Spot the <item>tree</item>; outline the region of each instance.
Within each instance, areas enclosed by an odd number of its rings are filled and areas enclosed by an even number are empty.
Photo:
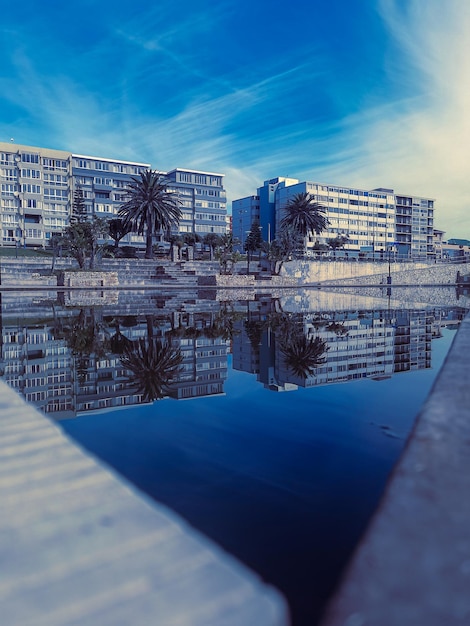
[[[87,209],[86,205],[83,191],[81,186],[78,184],[74,191],[74,196],[72,206],[72,213],[70,221],[72,223],[84,223],[87,219]]]
[[[89,266],[90,270],[94,270],[96,259],[101,253],[104,246],[99,243],[99,239],[105,238],[109,233],[109,222],[105,219],[94,216],[90,224],[90,231],[89,235],[90,239],[90,243],[89,247],[90,251]]]
[[[261,249],[262,243],[262,239],[261,228],[259,222],[259,220],[255,219],[252,224],[244,245],[244,249],[247,253],[247,270],[249,273],[250,266],[251,256],[257,251]]]
[[[81,309],[78,315],[68,319],[65,326],[56,326],[55,331],[56,338],[64,339],[74,358],[74,365],[76,369],[79,381],[82,385],[85,381],[88,366],[92,353],[97,359],[106,357],[108,350],[108,334],[102,321],[99,315],[97,320],[95,309],[92,307],[88,309]]]
[[[277,237],[271,242],[263,242],[262,248],[270,265],[271,274],[278,275],[280,272],[284,263],[292,258],[293,254],[300,244],[300,235],[291,228],[284,227],[279,232]]]
[[[304,240],[303,245],[303,253],[306,248],[306,239],[308,235],[314,233],[318,235],[326,229],[329,224],[329,221],[326,216],[326,207],[316,202],[310,194],[306,192],[302,192],[294,195],[288,202],[284,208],[284,215],[280,221],[281,228],[290,228],[299,233]]]
[[[53,255],[52,262],[51,271],[53,272],[55,268],[55,263],[57,256],[61,254],[62,248],[64,244],[63,234],[58,232],[52,234],[49,240],[49,245],[52,250]]]
[[[238,238],[234,237],[232,233],[226,233],[220,237],[218,246],[216,250],[215,255],[220,265],[220,274],[231,274],[235,265],[241,258],[240,252],[234,250],[235,246],[241,244]]]
[[[141,172],[139,177],[132,177],[127,189],[128,200],[123,204],[118,212],[118,216],[122,218],[125,227],[129,227],[135,232],[146,237],[146,247],[145,258],[150,259],[153,254],[152,246],[153,242],[153,236],[161,230],[170,230],[172,226],[178,225],[182,214],[179,201],[173,192],[168,191],[168,180],[158,172],[149,169]]]
[[[333,251],[333,256],[336,257],[336,250],[343,247],[348,241],[348,237],[343,235],[337,235],[337,237],[333,238],[327,239],[327,244]]]
[[[181,250],[184,244],[184,241],[182,236],[178,234],[172,234],[167,236],[167,240],[170,244],[171,247],[170,252],[170,258],[176,261],[181,258]],[[174,248],[177,248],[177,253],[174,253]]]
[[[214,257],[214,251],[216,247],[220,244],[220,240],[221,238],[218,234],[214,233],[208,233],[204,236],[203,241],[204,245],[208,246],[210,250],[210,260],[212,261]]]
[[[68,226],[63,233],[63,241],[65,246],[70,253],[77,260],[80,269],[85,269],[87,257],[89,257],[89,270],[94,269],[96,259],[101,247],[99,243],[99,239],[106,236],[108,232],[108,225],[106,219],[94,217],[92,221],[76,221]]]
[[[117,251],[119,246],[119,242],[131,231],[131,227],[129,223],[126,227],[121,218],[115,218],[110,220],[108,224],[109,228],[109,235],[114,242],[114,250]]]
[[[200,235],[196,233],[185,233],[183,236],[183,240],[186,245],[194,247],[196,243],[200,243],[201,239]]]
[[[322,254],[327,252],[328,250],[328,245],[323,243],[321,243],[317,240],[312,247],[312,250],[318,255],[322,255]]]
[[[86,222],[75,222],[66,227],[63,235],[63,239],[65,247],[76,260],[80,269],[85,269],[86,258],[90,248],[90,235],[91,225]]]

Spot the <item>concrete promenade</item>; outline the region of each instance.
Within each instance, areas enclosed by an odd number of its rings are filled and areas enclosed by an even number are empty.
[[[275,590],[265,585],[250,571],[196,532],[169,510],[151,501],[69,440],[58,426],[29,406],[0,380],[0,625],[8,626],[287,626],[289,620],[285,601]]]
[[[418,416],[414,431],[389,483],[381,504],[344,578],[343,584],[331,604],[321,626],[462,626],[470,624],[470,316],[462,322],[443,367],[428,399]]]

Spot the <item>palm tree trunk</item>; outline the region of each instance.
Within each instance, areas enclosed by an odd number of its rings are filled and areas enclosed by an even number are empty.
[[[146,247],[145,258],[148,259],[152,259],[153,255],[152,250],[153,238],[153,234],[150,229],[147,229],[146,236]]]

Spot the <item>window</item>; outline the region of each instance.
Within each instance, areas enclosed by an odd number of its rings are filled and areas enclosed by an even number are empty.
[[[112,208],[111,205],[107,204],[97,204],[96,207],[97,211],[100,212],[105,212],[107,213],[112,212]]]
[[[21,177],[26,178],[31,178],[40,179],[41,175],[39,174],[41,174],[39,170],[29,169],[21,169]]]
[[[2,168],[2,176],[7,180],[16,180],[17,178],[17,170],[14,168]]]
[[[42,239],[43,238],[43,234],[41,230],[33,228],[26,228],[24,232],[26,238]]]
[[[95,177],[94,179],[94,183],[97,185],[100,185],[111,186],[112,182],[110,178],[99,177]]]
[[[49,183],[63,186],[67,185],[67,176],[62,175],[58,174],[52,174],[44,173],[44,181]]]
[[[21,187],[21,191],[24,193],[35,193],[40,194],[41,192],[41,186],[39,185],[31,184],[27,183],[29,184],[22,184]]]
[[[56,160],[58,159],[46,158],[44,156],[42,160],[43,162],[44,169],[49,170],[54,169],[67,170],[68,168],[68,162],[64,160]]]
[[[18,200],[14,198],[4,198],[6,199],[2,199],[1,204],[4,210],[15,210],[18,208],[19,204]]]
[[[66,189],[44,188],[44,197],[47,198],[67,199],[68,197],[68,190]]]
[[[23,153],[21,156],[21,160],[22,162],[33,163],[39,163],[39,155],[37,154],[27,153]]]
[[[56,202],[46,202],[48,203],[44,203],[44,209],[45,211],[56,212],[60,212],[64,214],[64,213],[68,215],[67,209],[67,205],[65,204],[60,204]]]
[[[96,162],[95,165],[95,169],[99,170],[108,171],[110,170],[110,164],[105,162]]]
[[[76,179],[77,184],[82,185],[91,185],[93,182],[93,177],[77,176]]]

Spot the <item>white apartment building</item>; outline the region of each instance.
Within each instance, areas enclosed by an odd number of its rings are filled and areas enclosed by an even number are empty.
[[[82,155],[69,152],[0,142],[0,246],[45,247],[52,234],[63,231],[69,222],[75,188],[81,186],[88,214],[109,219],[116,217],[118,210],[126,198],[126,188],[132,177],[151,167],[148,163],[118,160],[102,157]],[[196,233],[203,237],[208,232],[226,233],[226,197],[222,174],[177,168],[168,172],[162,172],[169,181],[169,189],[177,194],[181,202],[182,218],[179,227],[179,233]],[[142,240],[139,236],[130,234],[123,242],[139,244]]]
[[[233,201],[232,208],[234,235],[243,241],[254,219],[259,219],[264,239],[269,241],[274,238],[283,215],[283,209],[295,194],[308,192],[314,200],[325,207],[330,227],[319,235],[312,235],[308,238],[306,254],[311,255],[316,244],[326,244],[327,240],[341,235],[348,238],[343,251],[352,257],[362,254],[377,257],[391,251],[404,258],[421,258],[434,255],[433,235],[434,199],[395,193],[393,189],[381,188],[368,190],[307,181],[301,182],[296,179],[278,177],[264,182],[255,195]]]

